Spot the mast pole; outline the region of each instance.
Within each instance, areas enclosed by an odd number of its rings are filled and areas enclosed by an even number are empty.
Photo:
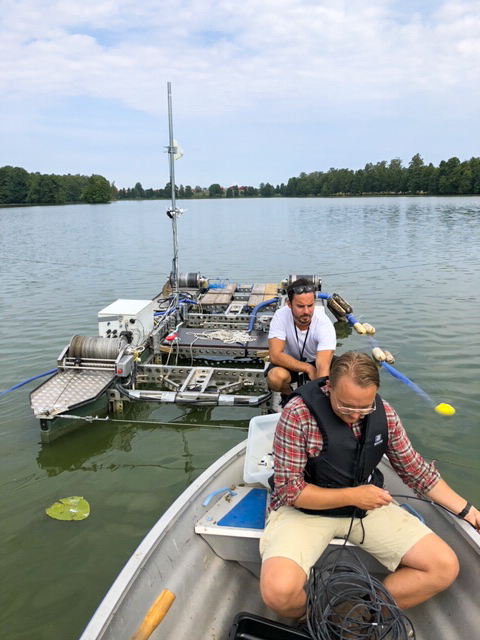
[[[173,242],[173,250],[172,273],[173,281],[172,285],[175,301],[175,307],[178,308],[179,302],[178,275],[178,249],[177,226],[177,217],[178,211],[176,205],[175,180],[174,163],[175,159],[174,157],[177,150],[174,145],[173,130],[172,103],[171,83],[167,81],[168,109],[169,135],[169,145],[168,149],[170,173],[171,193],[171,206],[170,211],[167,211],[172,220]]]

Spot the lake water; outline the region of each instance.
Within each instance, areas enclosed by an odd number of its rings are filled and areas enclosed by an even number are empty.
[[[376,326],[378,342],[396,355],[396,368],[420,386],[433,399],[431,403],[382,371],[382,394],[396,407],[416,447],[429,459],[435,459],[443,476],[464,496],[480,506],[480,384],[480,197],[456,198],[272,199],[197,201],[178,203],[188,209],[179,220],[180,271],[199,271],[208,278],[226,277],[239,282],[276,282],[293,273],[322,275],[324,292],[340,294],[352,304],[357,317]],[[50,445],[40,445],[39,425],[30,412],[28,395],[37,382],[0,397],[0,471],[1,545],[0,636],[8,640],[75,640],[123,565],[151,526],[181,491],[221,454],[246,437],[246,426],[254,410],[185,410],[170,406],[133,406],[118,422],[96,422]],[[0,209],[0,300],[1,390],[55,367],[56,358],[74,334],[96,335],[97,312],[118,298],[150,299],[160,291],[171,268],[172,246],[170,221],[165,214],[166,201]],[[46,517],[44,509],[59,498],[74,495],[84,496],[91,504],[91,516],[83,522],[59,522]],[[368,340],[341,326],[338,335],[338,353],[350,349],[370,351]],[[454,417],[441,417],[433,411],[432,404],[450,402],[457,410]]]

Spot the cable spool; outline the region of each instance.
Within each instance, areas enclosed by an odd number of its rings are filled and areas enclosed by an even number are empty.
[[[303,278],[313,282],[316,290],[321,290],[321,277],[314,275],[302,275],[290,274],[287,279],[287,286],[289,286],[295,281],[301,278]]]
[[[116,360],[120,352],[125,349],[128,343],[127,339],[123,336],[118,338],[106,338],[98,336],[94,337],[76,335],[72,337],[69,347],[69,356],[73,358],[83,358],[107,360]]]
[[[200,288],[200,284],[201,276],[199,272],[186,272],[178,274],[178,287],[183,288],[193,288],[197,289]],[[174,286],[174,275],[172,271],[169,277],[169,281],[172,287]]]

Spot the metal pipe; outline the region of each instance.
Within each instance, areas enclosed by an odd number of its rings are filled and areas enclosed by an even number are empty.
[[[172,221],[173,241],[173,259],[172,263],[173,283],[173,288],[175,303],[175,308],[178,307],[179,296],[178,283],[178,252],[177,223],[176,221],[177,215],[175,185],[174,158],[176,148],[174,147],[173,128],[172,103],[171,83],[167,81],[168,107],[169,135],[169,145],[168,150],[170,171],[171,193],[171,210],[170,212]]]

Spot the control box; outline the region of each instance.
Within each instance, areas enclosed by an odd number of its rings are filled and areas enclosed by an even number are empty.
[[[101,310],[98,314],[99,335],[108,338],[118,338],[122,332],[127,331],[132,333],[133,338],[131,345],[137,346],[145,341],[154,328],[154,302],[151,300],[132,300],[120,299]]]

